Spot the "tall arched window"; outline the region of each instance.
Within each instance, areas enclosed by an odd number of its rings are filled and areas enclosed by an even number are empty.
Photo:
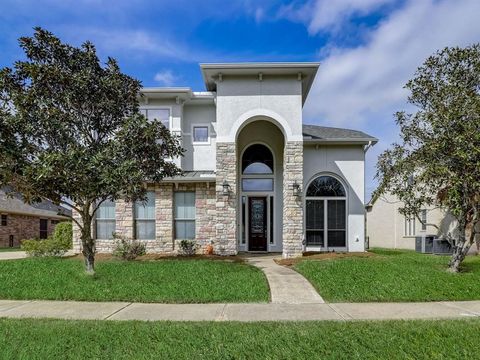
[[[347,224],[346,209],[346,192],[344,187],[339,180],[331,176],[324,175],[316,178],[309,184],[306,194],[306,246],[319,247],[326,250],[338,248],[346,248],[346,228]]]
[[[260,144],[253,144],[244,151],[242,158],[242,191],[273,191],[273,175],[274,173],[273,154],[267,146]]]

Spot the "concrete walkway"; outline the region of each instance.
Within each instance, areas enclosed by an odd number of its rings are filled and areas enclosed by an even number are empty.
[[[50,318],[84,320],[129,320],[152,321],[164,320],[175,321],[239,321],[244,322],[267,321],[287,321],[334,320],[339,321],[372,320],[443,319],[480,317],[480,301],[455,302],[407,303],[343,303],[289,304],[267,303],[257,304],[154,304],[119,302],[101,302],[49,301],[32,301],[0,300],[0,317],[11,318]]]
[[[260,256],[246,257],[246,260],[251,264],[261,269],[265,274],[270,288],[271,298],[271,302],[275,304],[322,304],[324,301],[314,288],[302,275],[291,269],[277,264],[273,259],[277,256],[268,255],[266,256]]]
[[[0,261],[3,260],[8,260],[21,259],[26,257],[26,253],[23,251],[19,251],[21,250],[17,251],[4,251],[0,252]]]

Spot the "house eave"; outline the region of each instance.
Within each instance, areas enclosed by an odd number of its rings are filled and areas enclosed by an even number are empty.
[[[343,138],[333,139],[314,139],[304,138],[303,141],[305,145],[369,145],[369,144],[373,145],[377,143],[379,139],[373,138],[361,138],[355,139],[347,138],[341,139]]]

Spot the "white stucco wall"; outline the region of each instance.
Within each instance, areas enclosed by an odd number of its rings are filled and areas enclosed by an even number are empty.
[[[183,146],[186,151],[182,163],[182,170],[215,170],[216,166],[216,133],[214,126],[216,115],[216,109],[214,104],[190,105],[185,104],[183,110],[182,132]],[[193,136],[192,129],[194,125],[209,125],[209,144],[192,144]]]
[[[226,76],[223,80],[217,83],[217,119],[219,119],[217,126],[217,142],[234,142],[239,129],[246,124],[248,119],[255,121],[254,117],[259,115],[273,119],[279,124],[286,135],[288,141],[302,141],[302,83],[293,76],[277,77],[264,77],[262,81],[253,76],[236,77]]]
[[[351,252],[361,252],[365,250],[364,246],[365,242],[364,203],[364,153],[363,146],[324,146],[304,145],[304,176],[303,193],[305,195],[308,184],[317,176],[323,174],[333,174],[340,178],[347,188],[347,207],[348,211],[347,222],[347,250]]]

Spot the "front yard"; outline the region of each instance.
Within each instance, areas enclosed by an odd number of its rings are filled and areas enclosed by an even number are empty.
[[[478,343],[476,335],[480,332],[480,320],[359,322],[291,322],[269,323],[236,323],[136,322],[80,321],[18,319],[0,319],[0,359],[52,359],[57,358],[80,359],[151,359],[155,358],[172,359],[360,359],[469,359],[478,358]]]
[[[299,272],[305,276],[315,287],[323,298],[329,302],[385,302],[389,301],[398,302],[457,300],[480,300],[480,256],[470,256],[465,260],[463,272],[458,274],[446,273],[446,266],[450,256],[442,256],[419,254],[412,251],[373,249],[372,256],[364,257],[334,257],[323,260],[305,260],[297,262],[293,267]]]
[[[101,301],[155,302],[166,303],[203,303],[226,302],[267,302],[269,298],[269,289],[264,274],[258,269],[239,261],[200,259],[167,259],[147,261],[136,261],[128,262],[116,260],[104,260],[96,262],[96,275],[92,278],[84,273],[82,259],[34,258],[27,259],[0,261],[0,299],[31,299]]]

